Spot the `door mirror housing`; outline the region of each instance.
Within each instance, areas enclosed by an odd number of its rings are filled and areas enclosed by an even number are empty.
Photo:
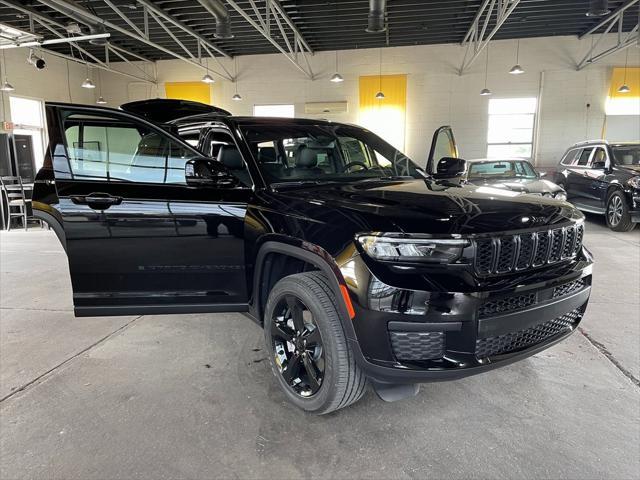
[[[240,185],[240,181],[228,170],[226,166],[214,159],[205,157],[196,157],[187,161],[185,165],[185,177],[187,185],[192,186],[213,186],[221,188],[234,188]]]
[[[457,178],[463,176],[466,171],[466,160],[454,157],[444,157],[439,160],[436,168],[436,172],[433,176],[438,179],[453,178]]]

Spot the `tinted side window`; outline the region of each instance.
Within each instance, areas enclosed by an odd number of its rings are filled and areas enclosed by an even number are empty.
[[[578,157],[577,165],[583,166],[587,166],[589,158],[593,148],[587,148],[583,150],[582,151],[579,158]]]
[[[64,124],[71,178],[99,181],[116,181],[146,183],[170,183],[185,184],[184,164],[192,155],[184,148],[166,136],[145,126],[116,117],[74,114],[67,117]]]
[[[562,159],[560,163],[563,165],[572,165],[580,151],[580,149],[573,149],[568,151]]]
[[[598,147],[595,152],[593,156],[592,160],[590,164],[592,167],[597,163],[605,163],[606,161],[606,153],[603,147]]]

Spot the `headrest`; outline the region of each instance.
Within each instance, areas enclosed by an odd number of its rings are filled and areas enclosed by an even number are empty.
[[[297,150],[295,156],[295,167],[312,168],[317,165],[317,152],[309,148],[305,145],[301,145]]]
[[[276,162],[276,151],[274,147],[263,147],[259,149],[259,161],[262,163],[271,163]]]
[[[217,160],[223,164],[228,168],[232,170],[238,170],[244,168],[244,163],[241,155],[239,151],[235,146],[222,145],[219,150]]]

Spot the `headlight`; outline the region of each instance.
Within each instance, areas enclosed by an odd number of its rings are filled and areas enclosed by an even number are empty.
[[[555,192],[554,198],[561,201],[565,201],[567,200],[567,196],[565,192],[561,191],[556,193]]]
[[[631,187],[636,189],[640,189],[640,176],[636,176],[631,178],[627,181],[627,184]]]
[[[356,238],[367,254],[375,259],[383,261],[414,261],[445,264],[454,262],[460,258],[465,247],[469,245],[469,241],[462,239],[438,239],[403,237],[395,237],[382,235],[363,235]]]

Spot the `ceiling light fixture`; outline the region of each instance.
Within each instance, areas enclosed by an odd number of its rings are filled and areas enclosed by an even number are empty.
[[[235,93],[232,97],[232,100],[237,101],[241,101],[242,97],[238,92],[238,58],[237,54],[234,58],[234,71],[235,75],[234,79],[235,89]]]
[[[481,96],[488,96],[492,94],[492,93],[487,87],[488,70],[489,62],[489,43],[487,43],[486,50],[487,50],[486,57],[485,73],[484,86],[480,93]]]
[[[88,62],[86,62],[87,78],[82,82],[81,86],[82,88],[91,89],[95,89],[95,85],[92,81],[90,77],[90,71]]]
[[[331,82],[335,83],[339,83],[344,81],[344,79],[338,72],[338,52],[336,49],[335,54],[335,72],[330,79]]]
[[[516,64],[510,69],[509,73],[513,75],[517,75],[522,74],[526,71],[520,66],[519,61],[519,47],[520,39],[517,40],[516,59]]]
[[[205,58],[206,68],[206,74],[202,77],[201,81],[204,83],[209,84],[215,83],[215,81],[211,75],[209,74],[208,63],[208,58],[209,57]]]
[[[627,48],[626,52],[625,61],[624,74],[623,85],[620,86],[617,91],[620,93],[629,93],[631,90],[629,86],[627,85],[626,80],[627,75],[628,59],[629,49]]]
[[[99,96],[96,102],[97,104],[102,105],[107,104],[107,102],[102,95],[102,90],[101,92],[102,86],[101,73],[99,70],[98,72]]]
[[[6,62],[4,50],[2,50],[2,72],[4,72],[4,82],[0,88],[0,91],[14,91],[15,89],[13,85],[9,83],[7,77]]]
[[[379,90],[376,94],[374,99],[381,100],[385,99],[385,95],[382,91],[381,83],[382,79],[382,48],[380,48],[379,53]]]

